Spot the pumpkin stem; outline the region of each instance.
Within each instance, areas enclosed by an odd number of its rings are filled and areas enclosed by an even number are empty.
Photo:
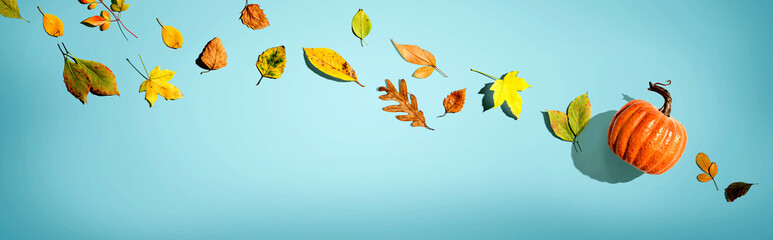
[[[658,110],[667,116],[668,117],[670,117],[672,99],[669,92],[662,86],[668,86],[671,84],[671,80],[668,80],[666,84],[661,83],[657,83],[653,84],[652,82],[649,82],[649,86],[648,90],[651,91],[658,93],[664,98],[664,105]]]

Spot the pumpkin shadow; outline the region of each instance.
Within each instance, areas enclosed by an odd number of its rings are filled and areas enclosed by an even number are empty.
[[[629,102],[635,100],[634,98],[624,93],[621,93],[623,98],[621,99],[627,102]]]
[[[609,183],[622,183],[629,182],[644,174],[643,172],[625,162],[614,154],[608,146],[607,139],[607,133],[609,125],[616,111],[612,110],[595,115],[591,118],[588,124],[578,138],[582,151],[575,151],[574,148],[570,148],[571,154],[575,167],[583,174],[597,181]],[[548,118],[546,124],[550,130],[549,120]]]
[[[477,93],[484,95],[482,99],[482,102],[483,112],[489,110],[494,107],[494,103],[493,96],[494,92],[490,90],[490,87],[495,83],[491,82],[484,85],[484,87]],[[500,106],[501,109],[506,116],[516,120],[518,119],[511,111],[510,107],[505,103]]]
[[[303,57],[308,68],[318,75],[326,79],[338,82],[342,82],[347,83],[351,81],[345,81],[331,76],[325,73],[318,69],[310,62],[308,57],[305,50],[304,52],[303,50]]]

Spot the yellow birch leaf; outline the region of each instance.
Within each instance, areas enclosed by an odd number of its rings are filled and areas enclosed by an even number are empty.
[[[41,8],[38,5],[38,10],[40,11],[43,16],[43,19],[42,19],[45,32],[49,35],[54,37],[58,37],[63,35],[63,24],[61,20],[56,16],[52,14],[47,14],[42,12]]]
[[[260,54],[256,63],[256,66],[261,74],[261,77],[256,86],[259,85],[260,81],[265,77],[276,79],[280,78],[284,70],[286,63],[286,55],[284,46],[280,46],[276,47],[270,48]]]
[[[355,72],[346,60],[333,50],[326,48],[303,48],[306,58],[316,69],[333,78],[345,81],[353,81],[365,88],[365,86],[358,82],[357,77]]]
[[[175,100],[183,97],[180,90],[169,82],[174,76],[176,72],[169,70],[161,70],[159,65],[151,71],[148,79],[142,83],[140,87],[139,92],[146,92],[145,98],[151,108],[157,99],[159,94],[167,100]]]
[[[162,39],[166,46],[173,49],[177,49],[182,47],[183,41],[183,37],[179,31],[175,28],[170,26],[166,26],[162,24],[158,18],[156,18],[158,23],[162,28]]]

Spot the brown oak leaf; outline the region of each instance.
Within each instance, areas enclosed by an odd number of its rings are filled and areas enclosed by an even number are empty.
[[[201,73],[201,74],[206,73],[212,70],[216,70],[225,67],[227,64],[227,55],[223,46],[219,38],[215,37],[205,47],[199,57],[196,61],[197,65],[204,69],[208,70]]]
[[[246,6],[241,13],[241,20],[243,24],[250,28],[254,30],[262,29],[269,26],[269,22],[262,10],[258,4],[249,4],[247,0]]]
[[[404,79],[400,79],[400,90],[398,91],[388,78],[386,81],[386,86],[382,86],[378,88],[378,91],[382,91],[387,92],[383,95],[379,96],[379,99],[386,101],[397,101],[400,105],[391,105],[383,108],[384,111],[391,112],[403,112],[408,114],[406,115],[397,115],[396,118],[401,121],[412,121],[411,127],[424,127],[430,130],[435,130],[427,126],[423,112],[418,109],[416,97],[408,92],[406,83]]]
[[[446,97],[443,102],[443,105],[445,109],[445,113],[437,118],[442,117],[449,113],[456,113],[461,111],[463,107],[465,100],[466,92],[466,88],[459,90],[453,92]]]

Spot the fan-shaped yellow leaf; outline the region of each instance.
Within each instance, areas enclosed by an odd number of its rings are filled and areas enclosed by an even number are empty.
[[[151,108],[157,99],[159,94],[167,100],[175,100],[183,97],[180,90],[175,86],[168,82],[175,76],[175,72],[170,70],[161,70],[159,65],[150,72],[149,79],[143,82],[140,87],[139,92],[146,92],[145,100],[148,102]]]
[[[51,36],[56,37],[62,36],[63,34],[63,24],[61,20],[56,16],[52,14],[47,14],[43,13],[40,7],[38,5],[38,10],[40,11],[43,16],[43,19],[42,19],[45,32]]]
[[[328,75],[331,77],[345,81],[353,81],[363,87],[366,87],[359,83],[355,72],[349,64],[339,54],[332,50],[327,48],[303,48],[305,54],[307,59],[315,68],[323,73]]]
[[[157,18],[159,25],[161,25],[162,29],[162,39],[166,46],[175,49],[181,48],[183,43],[183,37],[179,31],[176,28],[169,26],[162,25],[159,19]]]

